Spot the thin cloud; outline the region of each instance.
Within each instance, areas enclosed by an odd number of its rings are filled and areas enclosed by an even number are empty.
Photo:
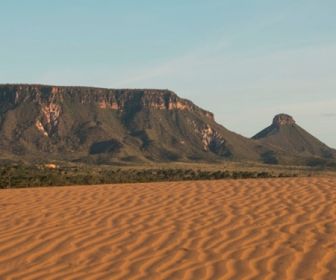
[[[123,86],[130,86],[151,81],[157,79],[161,79],[168,76],[187,71],[189,71],[194,68],[206,63],[210,53],[212,56],[217,54],[221,52],[225,47],[229,46],[229,42],[224,40],[211,44],[207,44],[198,48],[193,49],[186,53],[179,56],[163,62],[157,65],[150,67],[138,70],[132,74],[128,73],[128,77],[123,79],[117,83]]]
[[[336,113],[323,113],[322,115],[323,117],[332,118],[336,118]]]

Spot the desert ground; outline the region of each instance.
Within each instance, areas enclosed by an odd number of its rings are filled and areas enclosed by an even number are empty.
[[[336,178],[317,178],[300,178],[233,180],[132,184],[0,190],[0,279],[182,279],[294,279],[329,279],[336,280]]]

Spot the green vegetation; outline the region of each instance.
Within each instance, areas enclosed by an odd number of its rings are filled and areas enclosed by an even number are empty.
[[[78,166],[50,168],[43,166],[13,165],[4,165],[0,167],[0,188],[34,187],[41,186],[85,185],[119,183],[131,183],[146,182],[167,181],[198,180],[238,179],[249,178],[265,178],[282,177],[297,176],[297,174],[289,173],[276,173],[269,171],[244,171],[220,170],[179,168],[147,168],[129,167],[125,168],[119,167],[102,167]]]

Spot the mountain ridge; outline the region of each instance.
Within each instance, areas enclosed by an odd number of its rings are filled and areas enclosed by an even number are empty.
[[[227,130],[215,122],[213,114],[199,107],[189,100],[178,97],[174,92],[167,90],[137,89],[111,89],[84,87],[63,87],[43,85],[0,85],[0,100],[1,104],[0,117],[1,132],[0,145],[18,155],[26,155],[31,152],[53,154],[72,153],[75,149],[80,157],[91,156],[90,151],[97,155],[106,153],[114,156],[121,150],[125,151],[124,155],[116,157],[126,158],[135,156],[142,160],[206,159],[233,158],[250,158],[254,160],[258,159],[258,154],[251,149],[245,147],[254,145],[248,139]],[[234,142],[241,143],[242,151],[233,153],[234,146],[238,146]]]
[[[82,161],[96,164],[128,161],[132,162],[191,161],[250,161],[254,162],[294,164],[297,162],[303,165],[307,162],[299,153],[288,154],[281,146],[262,139],[250,139],[229,130],[215,121],[214,114],[198,106],[188,99],[180,98],[174,91],[155,89],[111,89],[96,87],[55,86],[36,84],[0,84],[0,150],[3,156],[31,161],[48,159],[53,160]],[[309,154],[304,157],[316,157]]]

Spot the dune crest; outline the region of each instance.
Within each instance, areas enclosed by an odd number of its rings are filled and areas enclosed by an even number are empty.
[[[136,184],[6,190],[0,190],[0,279],[203,279],[336,279],[336,178],[289,178],[283,179],[207,181]]]

